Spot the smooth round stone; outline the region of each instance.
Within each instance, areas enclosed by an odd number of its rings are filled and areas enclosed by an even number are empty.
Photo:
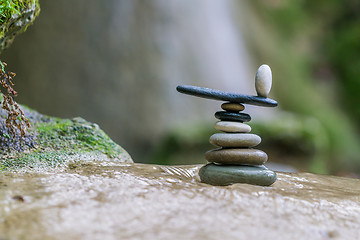
[[[219,111],[215,113],[215,117],[223,121],[230,121],[245,122],[249,122],[251,119],[250,115],[243,113],[236,113],[223,111]]]
[[[246,95],[221,91],[213,89],[194,86],[184,85],[180,85],[176,88],[178,92],[186,94],[209,99],[226,101],[238,103],[242,103],[260,106],[269,107],[275,107],[279,104],[275,100],[267,98],[256,96]]]
[[[265,186],[269,186],[276,181],[277,177],[275,172],[270,170],[264,166],[231,165],[219,165],[211,163],[200,168],[199,173],[200,178],[201,182],[217,186],[224,186],[233,184],[238,183],[245,183],[255,185]]]
[[[236,112],[243,111],[245,109],[244,105],[237,103],[223,103],[221,106],[222,109],[226,111]]]
[[[248,147],[252,147],[256,146],[261,143],[261,139],[258,135],[245,133],[216,133],[211,136],[209,140],[210,143],[215,146],[226,147],[234,148],[235,147],[241,147],[239,148]]]
[[[255,80],[255,85],[256,91],[259,97],[263,97],[266,98],[268,95],[271,89],[272,83],[272,74],[271,69],[268,65],[264,64],[257,69]]]
[[[226,121],[220,121],[215,124],[215,129],[219,131],[234,133],[247,133],[251,131],[251,127],[248,125],[240,122]]]
[[[261,165],[265,163],[267,161],[268,157],[266,153],[260,150],[254,149],[215,149],[217,150],[212,150],[205,153],[205,159],[209,162],[214,162],[224,164],[242,164],[257,165]]]

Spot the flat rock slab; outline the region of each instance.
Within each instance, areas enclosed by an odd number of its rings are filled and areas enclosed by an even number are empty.
[[[304,173],[277,173],[278,179],[270,188],[245,184],[236,184],[225,187],[212,186],[200,182],[197,176],[200,166],[167,166],[132,164],[86,163],[88,164],[73,166],[64,171],[19,173],[2,172],[0,176],[0,239],[169,239],[313,239],[360,239],[360,180]]]
[[[213,89],[193,86],[185,85],[180,85],[176,88],[178,92],[199,97],[210,99],[217,100],[227,101],[235,103],[241,103],[260,106],[269,107],[275,107],[279,104],[275,100],[268,98],[256,96],[246,95],[234,93],[225,92]]]

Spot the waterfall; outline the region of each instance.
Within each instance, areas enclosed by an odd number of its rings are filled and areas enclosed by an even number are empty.
[[[110,0],[105,3],[101,0],[88,0],[85,5],[82,0],[72,0],[70,12],[68,3],[63,1],[47,1],[41,2],[42,11],[38,20],[5,54],[5,59],[18,74],[17,87],[20,93],[19,101],[46,113],[62,117],[81,116],[100,125],[117,142],[127,149],[135,160],[144,155],[164,132],[180,123],[203,122],[215,121],[214,112],[220,109],[220,102],[195,98],[178,94],[175,89],[177,85],[184,84],[194,85],[247,94],[255,94],[254,81],[255,70],[245,44],[239,23],[236,16],[240,3],[234,0],[151,0],[146,1],[134,0]],[[245,110],[252,114],[252,107]]]
[[[209,120],[219,107],[219,103],[207,100],[190,98],[186,96],[175,95],[174,90],[177,84],[185,84],[203,86],[228,91],[246,93],[254,93],[253,81],[254,75],[251,61],[239,28],[235,21],[233,10],[235,6],[234,1],[228,1],[205,0],[193,1],[189,0],[181,1],[174,0],[170,1],[158,0],[154,2],[164,15],[163,22],[157,25],[156,41],[162,50],[164,55],[167,60],[164,62],[163,73],[164,82],[167,86],[167,98],[170,102],[170,110],[175,108],[182,111],[175,111],[172,115],[178,120],[188,119]]]

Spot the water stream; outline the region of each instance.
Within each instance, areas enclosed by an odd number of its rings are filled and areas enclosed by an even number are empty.
[[[276,239],[280,234],[282,239],[356,239],[360,237],[359,229],[360,207],[360,180],[303,173],[278,173],[278,181],[272,187],[263,187],[244,184],[237,184],[226,187],[216,187],[198,182],[197,172],[200,166],[165,166],[134,164],[112,164],[95,162],[81,165],[60,171],[21,173],[8,173],[0,176],[0,239],[7,239],[55,239],[181,239],[237,239],[241,238],[254,239]]]

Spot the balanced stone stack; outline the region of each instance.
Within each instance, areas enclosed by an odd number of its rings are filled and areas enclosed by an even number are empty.
[[[215,112],[215,115],[220,121],[215,124],[215,129],[224,133],[217,133],[211,136],[209,141],[213,145],[220,148],[209,151],[205,154],[205,158],[210,163],[202,167],[199,172],[201,181],[213,185],[229,185],[235,183],[245,183],[264,186],[268,186],[272,184],[276,181],[276,173],[266,168],[263,164],[267,161],[268,157],[266,153],[260,150],[252,148],[261,143],[261,138],[257,135],[251,133],[251,127],[245,123],[251,120],[250,115],[241,112],[246,108],[243,104],[249,104],[267,107],[272,107],[277,106],[277,102],[267,97],[270,91],[272,83],[272,76],[270,67],[267,65],[261,65],[257,72],[255,79],[255,86],[258,96],[251,96],[224,92],[207,88],[203,88],[192,86],[185,86],[183,85],[176,87],[179,92],[200,97],[225,101],[221,106],[224,111]]]

